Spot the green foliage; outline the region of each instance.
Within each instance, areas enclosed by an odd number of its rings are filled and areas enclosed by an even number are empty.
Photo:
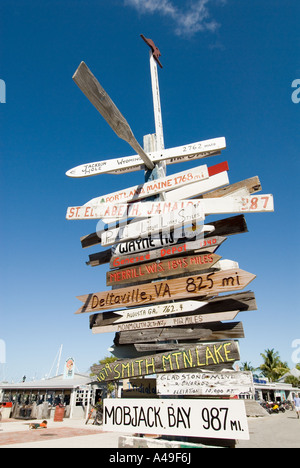
[[[268,378],[270,382],[275,382],[286,373],[290,370],[287,363],[280,360],[279,353],[273,349],[268,349],[263,353],[261,353],[261,357],[263,358],[264,362],[260,365],[260,369],[263,375]]]

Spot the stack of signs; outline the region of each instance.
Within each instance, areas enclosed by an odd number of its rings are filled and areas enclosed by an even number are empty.
[[[244,408],[240,403],[227,400],[208,400],[208,396],[249,394],[252,384],[249,375],[233,372],[233,364],[240,359],[238,339],[245,337],[241,321],[234,321],[240,311],[256,310],[255,294],[250,291],[242,292],[254,279],[255,275],[241,269],[235,261],[223,260],[216,252],[229,236],[248,231],[244,214],[274,211],[272,195],[256,195],[261,188],[258,176],[230,185],[228,177],[228,162],[210,166],[204,164],[169,176],[95,198],[83,205],[68,207],[67,220],[102,220],[96,232],[81,238],[82,248],[100,244],[107,249],[90,256],[88,264],[94,266],[109,263],[106,280],[111,290],[92,292],[78,296],[82,304],[76,314],[90,313],[90,327],[94,334],[116,332],[112,352],[118,359],[113,363],[91,368],[100,382],[116,381],[153,375],[157,376],[157,395],[168,395],[168,400],[110,400],[105,407],[105,426],[107,430],[231,439],[249,438]],[[217,155],[227,146],[223,137],[147,154],[154,163],[162,161],[171,164]],[[105,173],[124,173],[139,170],[145,167],[139,155],[77,166],[66,173],[71,177],[84,177]],[[173,396],[205,396],[205,400],[169,399]],[[214,214],[234,214],[218,221],[206,221]],[[164,201],[153,201],[153,196],[164,192]]]

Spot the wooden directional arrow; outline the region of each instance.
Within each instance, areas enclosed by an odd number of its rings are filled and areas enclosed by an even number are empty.
[[[202,205],[203,201],[192,201],[184,200],[186,201],[164,202],[166,201],[158,202],[141,202],[130,204],[111,204],[89,205],[69,207],[67,211],[66,219],[70,220],[101,219],[105,222],[109,223],[112,222],[127,218],[143,218],[173,213],[174,211],[185,210],[196,208]]]
[[[248,231],[247,224],[244,215],[235,216],[212,222],[209,224],[215,228],[213,232],[214,236],[226,236],[244,233]],[[94,233],[81,237],[81,242],[82,248],[87,248],[101,243],[101,239],[99,235],[101,236],[102,230],[101,233]],[[109,249],[104,252],[99,252],[99,261],[102,261],[102,263],[107,263],[110,259],[112,255],[112,251],[113,250]],[[210,237],[210,233],[206,233],[203,237]],[[147,250],[146,246],[143,250]],[[194,240],[191,237],[190,240]]]
[[[233,322],[227,323],[216,322],[207,324],[182,327],[177,326],[173,328],[166,327],[164,328],[153,328],[118,332],[113,342],[118,345],[137,343],[157,342],[176,339],[177,340],[198,340],[205,341],[244,338],[244,330],[241,322]]]
[[[66,216],[67,220],[90,219],[101,219],[105,222],[113,222],[127,218],[142,218],[151,217],[159,215],[163,216],[181,210],[189,211],[195,209],[195,213],[199,208],[203,210],[204,215],[216,214],[237,213],[243,212],[247,213],[256,212],[269,212],[274,210],[273,196],[269,194],[267,195],[255,195],[249,196],[246,192],[246,196],[230,196],[219,198],[206,198],[202,200],[163,201],[145,202],[141,202],[130,204],[109,204],[69,207]]]
[[[224,198],[201,199],[198,204],[194,204],[189,205],[184,209],[158,216],[154,216],[146,220],[131,223],[115,229],[108,229],[102,233],[101,238],[102,245],[111,245],[117,242],[120,242],[139,237],[144,233],[152,234],[160,231],[167,232],[171,227],[175,229],[204,219],[203,215],[210,214],[263,212],[274,211],[273,195],[258,195],[242,197],[237,197],[231,196]]]
[[[199,182],[215,175],[229,170],[228,163],[224,162],[208,167],[207,165],[203,165],[178,173],[169,176],[154,180],[145,183],[94,198],[87,202],[84,206],[95,205],[106,203],[124,203],[137,201],[141,199],[158,195],[163,192],[168,192],[178,188],[198,182]]]
[[[117,270],[108,271],[106,276],[107,280],[107,286],[112,286],[133,283],[143,283],[148,282],[154,279],[159,279],[194,272],[209,269],[222,258],[218,255],[209,253],[205,254],[196,254],[183,257],[173,258],[175,257],[165,260],[159,260],[134,266],[134,264],[128,268],[124,268]]]
[[[204,232],[211,232],[215,230],[212,226],[203,224],[203,212],[202,207],[191,208],[191,209],[172,212],[163,216],[154,216],[148,219],[132,223],[126,224],[121,227],[108,229],[102,232],[101,237],[101,243],[103,246],[112,245],[116,243],[141,237],[143,235],[155,234],[160,232],[167,233],[174,229],[192,224],[197,223],[197,231],[198,235],[203,235]]]
[[[122,323],[108,326],[93,326],[92,329],[93,334],[97,334],[113,332],[133,331],[156,328],[155,329],[167,327],[175,327],[185,325],[195,325],[220,321],[232,320],[235,318],[239,311],[230,311],[226,312],[213,314],[189,315],[181,316],[170,318],[151,319],[143,321],[137,322]],[[156,331],[160,334],[160,329]]]
[[[183,242],[184,239],[177,239],[173,237],[167,242],[168,238],[164,238],[162,243],[159,238],[148,240],[150,239],[133,240],[125,243],[117,244],[112,248],[112,255],[110,263],[110,268],[121,268],[129,265],[133,265],[143,263],[147,261],[168,258],[175,255],[185,255],[195,251],[209,252],[213,253],[226,239],[225,237],[216,236],[212,236],[207,238],[200,238],[195,240]]]
[[[170,372],[182,369],[194,368],[207,369],[221,368],[227,364],[231,365],[240,359],[239,347],[237,341],[231,341],[216,342],[194,346],[190,346],[177,352],[163,353],[153,355],[138,359],[120,360],[110,364],[102,365],[94,365],[91,369],[92,373],[97,375],[98,381],[110,381],[147,375],[158,373]]]
[[[89,317],[90,321],[90,328],[97,327],[103,327],[120,324],[128,322],[139,321],[154,319],[158,317],[164,317],[176,314],[187,314],[191,315],[192,311],[196,315],[210,315],[222,313],[225,311],[232,311],[237,310],[241,312],[256,310],[257,308],[254,292],[249,291],[215,297],[206,301],[192,301],[188,300],[177,302],[162,304],[157,304],[150,306],[146,306],[138,308],[119,310],[112,312],[105,312],[94,314]]]
[[[226,148],[226,143],[225,138],[221,137],[219,138],[211,139],[181,146],[148,153],[146,155],[152,164],[165,161],[169,164],[174,164],[216,155],[219,155],[221,150]],[[135,155],[126,157],[101,161],[80,165],[71,169],[65,173],[70,177],[86,177],[94,175],[109,173],[116,174],[126,173],[144,169],[145,164],[140,156]]]
[[[84,205],[96,205],[104,203],[123,203],[132,202],[168,191],[202,180],[207,179],[210,175],[210,169],[205,164],[179,173],[131,187],[108,194],[97,197],[90,200]],[[227,168],[222,170],[228,170]]]
[[[186,301],[169,303],[170,304],[158,304],[151,306],[146,306],[138,308],[128,309],[118,311],[95,314],[90,316],[90,328],[97,327],[101,327],[119,324],[138,320],[151,319],[168,315],[181,314],[187,312],[198,311],[203,307],[208,304],[208,302],[200,301],[190,301]]]
[[[127,142],[138,154],[143,161],[147,168],[152,169],[154,168],[154,164],[138,143],[134,136],[128,123],[124,117],[89,69],[84,62],[81,62],[73,77],[74,81],[90,101],[96,108],[119,137]]]
[[[212,295],[219,293],[244,289],[256,276],[240,269],[233,269],[205,274],[196,276],[180,278],[160,282],[125,288],[79,296],[77,297],[84,305],[75,313],[79,314],[89,312],[93,312],[154,303],[165,302],[170,302],[171,300],[192,299],[203,296]]]

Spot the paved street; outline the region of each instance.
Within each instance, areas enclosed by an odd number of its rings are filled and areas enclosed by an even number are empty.
[[[25,421],[3,421],[1,425],[0,438],[0,448],[118,448],[118,440],[120,434],[107,432],[103,431],[101,426],[85,425],[83,421],[65,419],[63,422],[48,421],[48,429],[34,430],[29,430],[29,422]],[[237,448],[300,448],[300,420],[296,418],[296,413],[288,410],[286,413],[275,414],[260,418],[248,418],[250,437],[250,441],[238,441]]]

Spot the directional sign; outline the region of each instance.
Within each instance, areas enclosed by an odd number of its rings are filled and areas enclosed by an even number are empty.
[[[199,225],[197,231],[200,236],[204,232],[211,232],[215,229],[211,226],[203,224],[204,217],[203,213],[202,206],[198,206],[195,208],[190,206],[189,209],[172,212],[163,216],[154,216],[148,219],[125,225],[121,227],[108,229],[102,232],[101,237],[101,243],[103,246],[108,245],[112,245],[116,243],[140,237],[144,235],[154,234],[160,232],[169,232],[173,229],[186,226],[193,223],[201,222],[201,225]]]
[[[142,233],[153,233],[170,229],[190,224],[194,221],[198,221],[204,218],[203,214],[241,213],[262,212],[274,211],[273,195],[253,195],[246,197],[238,197],[230,196],[222,198],[203,199],[196,204],[188,205],[186,209],[169,213],[163,216],[154,216],[146,220],[133,223],[118,228],[105,230],[101,236],[101,241],[102,245],[111,245],[119,241],[140,237]]]
[[[159,260],[135,266],[131,266],[128,268],[124,268],[107,272],[107,286],[112,286],[121,284],[149,282],[154,279],[164,278],[187,273],[204,270],[212,267],[212,266],[222,258],[218,255],[209,253],[205,254],[195,254],[188,256],[175,258],[171,258],[167,260]]]
[[[244,215],[239,215],[223,219],[209,223],[215,228],[213,232],[215,236],[225,236],[243,233],[248,232],[246,220]],[[101,235],[103,231],[97,232],[80,237],[82,248],[87,248],[101,243]],[[99,260],[100,260],[102,256],[104,257],[103,264],[110,260],[111,249],[108,250],[99,254],[100,255]],[[188,238],[190,239],[193,237],[189,235]],[[209,233],[204,236],[208,237]],[[146,236],[142,236],[143,238]]]
[[[99,382],[110,381],[160,373],[176,371],[182,369],[196,368],[205,369],[212,367],[222,367],[227,364],[232,364],[240,359],[239,347],[238,342],[229,339],[228,341],[214,342],[206,344],[192,345],[186,348],[178,350],[177,352],[172,351],[168,353],[163,353],[142,357],[138,359],[116,361],[110,364],[92,366],[91,370],[93,374],[96,374]]]
[[[70,220],[87,219],[103,219],[104,222],[114,222],[121,219],[128,218],[142,218],[151,217],[159,215],[163,216],[181,210],[185,211],[202,209],[205,215],[247,212],[265,212],[274,211],[273,195],[256,195],[248,196],[247,192],[243,192],[243,196],[228,196],[220,198],[208,198],[201,200],[193,200],[149,202],[128,204],[108,204],[73,207],[69,207],[67,213],[66,218]]]
[[[201,201],[189,201],[185,201],[163,202],[141,202],[130,204],[105,204],[85,206],[69,207],[67,211],[66,219],[70,220],[89,219],[101,219],[105,222],[109,223],[126,218],[143,218],[161,215],[169,214],[175,211],[182,210],[186,210],[196,208],[201,205]]]
[[[151,319],[163,316],[177,314],[181,314],[186,312],[190,312],[198,310],[208,304],[208,302],[200,301],[184,301],[180,302],[176,302],[167,304],[157,304],[153,306],[146,306],[141,308],[127,309],[119,311],[95,314],[90,316],[90,328],[106,326],[146,319]]]
[[[192,299],[197,297],[244,289],[256,276],[240,269],[235,269],[203,274],[190,277],[186,277],[138,286],[129,287],[102,292],[79,296],[78,299],[85,304],[75,313],[93,312],[154,303],[165,302],[170,302],[170,300]]]
[[[172,164],[202,158],[219,154],[220,150],[226,149],[226,142],[224,137],[212,139],[198,142],[181,146],[158,151],[146,154],[153,163],[158,163],[165,160],[168,164]],[[66,175],[70,177],[86,177],[99,174],[110,173],[117,174],[122,173],[126,173],[144,169],[145,165],[142,159],[137,155],[101,161],[80,165],[66,172]]]
[[[197,316],[201,311],[201,315],[209,315],[222,313],[225,311],[249,311],[257,309],[254,292],[249,291],[214,297],[205,301],[186,300],[181,302],[177,302],[162,304],[158,304],[136,308],[112,311],[108,311],[91,315],[89,318],[90,322],[90,328],[107,326],[142,320],[155,319],[158,317],[164,317],[176,314],[178,316],[189,312],[191,314],[193,311]]]
[[[115,332],[131,331],[155,328],[173,327],[185,325],[196,325],[204,323],[219,321],[234,320],[239,311],[230,311],[226,312],[213,314],[191,315],[188,315],[171,318],[167,318],[153,319],[137,322],[122,323],[114,325],[102,326],[93,326],[92,329],[93,334],[98,334],[102,333]]]
[[[246,394],[250,396],[254,394],[253,377],[251,372],[226,372],[216,373],[194,372],[192,373],[176,373],[158,374],[156,381],[158,395],[178,395],[182,396],[193,395],[214,396],[237,395]]]
[[[206,179],[211,175],[210,173],[212,168],[208,168],[207,165],[202,165],[179,173],[155,180],[151,181],[115,192],[97,197],[92,199],[84,205],[96,205],[104,203],[123,203],[136,201],[150,196],[157,195],[163,192],[169,191],[198,181]],[[228,170],[228,168],[225,168],[221,171]]]
[[[112,257],[110,263],[110,268],[120,268],[125,266],[137,264],[152,260],[170,257],[173,255],[182,255],[196,251],[214,252],[226,239],[225,237],[215,236],[206,238],[183,242],[183,239],[176,239],[172,242],[168,242],[160,243],[160,239],[147,238],[134,240],[116,245],[116,249],[112,248]],[[161,247],[156,249],[154,248],[160,246]]]
[[[104,409],[103,430],[115,432],[155,434],[174,436],[209,438],[236,439],[249,440],[249,433],[244,401],[230,400],[169,399],[124,399],[104,399]]]
[[[135,344],[139,343],[162,342],[170,340],[181,340],[188,341],[192,340],[209,341],[244,338],[244,330],[241,322],[231,322],[227,323],[215,322],[200,324],[193,324],[190,326],[181,326],[171,327],[142,329],[138,330],[122,331],[117,333],[113,342],[118,345]]]
[[[229,180],[227,171],[224,171],[211,176],[207,179],[173,190],[165,193],[165,201],[172,201],[188,199],[198,197],[207,192],[209,192],[218,188],[223,187],[229,184]]]

